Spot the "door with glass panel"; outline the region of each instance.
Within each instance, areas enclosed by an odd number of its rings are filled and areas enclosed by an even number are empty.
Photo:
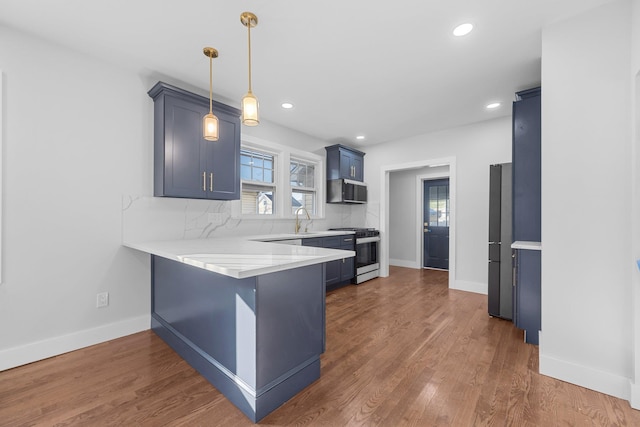
[[[449,179],[427,180],[423,181],[423,267],[448,270],[449,266],[449,225],[450,211],[449,188]]]

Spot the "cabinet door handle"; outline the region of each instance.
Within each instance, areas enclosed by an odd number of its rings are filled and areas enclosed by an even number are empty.
[[[210,187],[209,189],[212,193],[213,191],[213,186],[214,180],[213,182],[214,176],[212,171],[210,174]]]
[[[517,287],[517,255],[515,251],[512,255],[512,287]]]
[[[202,187],[204,192],[205,191],[206,193],[206,172],[203,172],[202,175],[203,183]]]

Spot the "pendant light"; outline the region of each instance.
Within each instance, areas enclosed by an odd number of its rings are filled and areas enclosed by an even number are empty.
[[[210,109],[209,113],[203,117],[203,136],[205,140],[212,141],[217,141],[219,137],[219,125],[218,118],[212,113],[212,59],[218,57],[218,51],[211,47],[206,47],[202,50],[205,56],[209,57],[210,63],[209,83],[210,89],[209,93]]]
[[[240,17],[241,23],[248,28],[248,76],[249,86],[247,94],[242,98],[242,124],[249,126],[255,126],[259,124],[258,109],[258,100],[253,94],[251,88],[251,43],[250,32],[251,28],[257,26],[258,20],[256,15],[250,12],[243,12]]]

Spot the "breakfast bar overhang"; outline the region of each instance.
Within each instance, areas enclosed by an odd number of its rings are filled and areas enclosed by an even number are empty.
[[[238,239],[201,239],[126,245],[151,254],[151,328],[170,346],[255,423],[280,406],[320,376],[320,358],[325,346],[325,293],[324,262],[355,255],[350,251],[287,245]]]

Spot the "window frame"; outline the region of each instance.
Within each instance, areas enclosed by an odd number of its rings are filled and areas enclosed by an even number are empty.
[[[272,220],[296,218],[292,210],[292,204],[291,200],[293,187],[290,182],[290,167],[291,159],[314,165],[314,179],[316,195],[316,213],[310,216],[314,219],[324,219],[326,199],[325,186],[325,158],[317,154],[282,145],[248,135],[241,135],[241,150],[254,151],[274,156],[274,184],[275,202],[273,208],[274,214],[242,214],[242,200],[232,201],[232,217],[240,219],[251,219]],[[263,183],[252,181],[245,181],[250,185],[260,185]],[[241,194],[243,185],[241,180]]]

